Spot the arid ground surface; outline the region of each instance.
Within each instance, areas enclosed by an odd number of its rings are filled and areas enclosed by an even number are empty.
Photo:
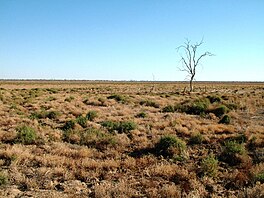
[[[138,197],[264,197],[264,83],[229,83],[195,82],[195,92],[187,93],[188,83],[156,82],[100,82],[78,81],[0,81],[0,197]]]

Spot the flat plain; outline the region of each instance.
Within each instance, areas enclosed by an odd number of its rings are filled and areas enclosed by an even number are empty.
[[[82,81],[0,81],[0,197],[164,197],[264,197],[264,83],[236,82],[195,82],[195,92],[188,93],[188,83],[178,82],[134,82]]]

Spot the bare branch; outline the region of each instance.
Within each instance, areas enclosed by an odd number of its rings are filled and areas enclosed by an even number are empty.
[[[196,43],[197,44],[191,44],[190,40],[186,39],[186,40],[183,45],[180,45],[180,46],[176,48],[178,53],[181,49],[185,53],[185,57],[181,55],[180,63],[181,61],[182,63],[182,68],[179,70],[182,71],[187,72],[189,77],[190,83],[190,88],[191,92],[193,90],[192,85],[192,81],[193,81],[196,74],[196,68],[199,64],[202,58],[208,56],[213,56],[215,55],[211,53],[207,51],[208,52],[205,52],[197,58],[197,50],[203,43],[203,37],[201,41]]]

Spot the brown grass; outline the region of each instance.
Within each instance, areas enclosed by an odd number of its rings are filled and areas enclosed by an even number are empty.
[[[40,197],[211,197],[246,197],[263,197],[263,186],[262,181],[256,181],[256,175],[263,174],[264,152],[264,104],[263,83],[210,83],[196,82],[196,92],[192,93],[183,92],[186,83],[147,83],[67,81],[0,81],[0,198],[1,197],[21,197],[25,196]],[[205,98],[208,96],[216,96],[221,98],[221,102],[210,104],[208,109],[202,115],[192,115],[179,111],[168,113],[161,112],[163,108],[168,105],[176,106],[187,101],[191,104],[196,100]],[[156,147],[158,141],[165,135],[177,136],[187,144],[185,152],[188,157],[182,158],[178,157],[164,156]],[[235,154],[238,161],[235,165],[231,165],[221,159],[224,147],[226,141],[241,141],[242,133],[246,139],[241,142],[245,147],[246,151],[244,155]],[[211,177],[201,173],[202,162],[211,152],[218,160],[218,169],[217,176]],[[136,129],[123,133],[116,131],[110,131],[100,124],[104,121],[122,122],[130,121],[136,124]],[[27,126],[32,128],[36,131],[37,137],[33,143],[25,145],[17,140],[17,129],[21,126]],[[220,119],[211,111],[220,105],[225,105],[231,108],[228,114],[231,118],[231,124],[218,124]],[[96,111],[98,115],[93,121],[86,120],[86,126],[82,126],[75,121],[81,114],[84,118],[89,111]],[[203,137],[203,141],[195,144],[190,143],[190,139],[198,133]],[[75,126],[71,130],[62,128],[68,120],[75,122]],[[125,100],[106,99],[112,95],[120,95]],[[56,116],[50,118],[44,115],[52,111],[56,112]],[[146,117],[137,117],[140,112],[146,112]],[[3,186],[1,181],[7,181]],[[171,151],[176,148],[167,148]]]

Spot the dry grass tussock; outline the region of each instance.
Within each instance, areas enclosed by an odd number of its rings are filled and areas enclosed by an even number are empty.
[[[66,81],[5,81],[0,83],[0,197],[162,197],[264,197],[264,169],[264,103],[264,83],[196,83],[196,92],[192,93],[185,92],[186,83],[146,83]]]

